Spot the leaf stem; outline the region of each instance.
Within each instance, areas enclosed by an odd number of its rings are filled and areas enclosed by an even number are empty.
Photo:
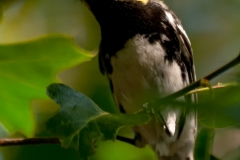
[[[212,85],[212,89],[220,89],[228,87],[240,85],[238,84],[240,83],[234,82],[230,83],[218,83],[217,85],[213,86]],[[190,94],[197,93],[209,90],[209,87],[202,87],[204,88],[195,89],[185,94],[186,95]]]

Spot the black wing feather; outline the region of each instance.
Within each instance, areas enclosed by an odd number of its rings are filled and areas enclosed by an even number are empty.
[[[190,85],[192,83],[197,80],[196,79],[194,64],[193,59],[193,53],[190,42],[186,36],[186,34],[182,32],[179,28],[179,26],[183,27],[182,26],[181,22],[180,22],[175,14],[172,14],[176,21],[176,27],[175,34],[177,35],[179,43],[180,49],[181,60],[184,65],[184,66],[186,69],[188,77],[188,81]],[[196,108],[192,108],[186,107],[187,108],[182,108],[182,111],[179,122],[179,127],[178,138],[180,138],[182,132],[185,125],[186,120],[186,116],[192,113],[194,113],[196,116]],[[196,103],[197,101],[197,95],[195,94],[193,95],[189,95],[185,96],[185,101],[186,99],[187,103],[192,103],[192,102]]]

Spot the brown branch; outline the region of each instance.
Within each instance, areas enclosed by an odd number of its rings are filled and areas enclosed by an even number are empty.
[[[6,138],[7,139],[0,139],[0,147],[14,146],[23,145],[31,145],[48,144],[61,144],[60,140],[57,138],[15,138],[10,139]],[[132,139],[126,138],[121,136],[117,136],[116,139],[120,141],[125,142],[129,144],[134,145],[135,143],[136,142]]]
[[[0,145],[1,147],[5,146],[9,146],[24,145],[30,145],[47,144],[61,144],[59,139],[57,138],[26,138],[28,139],[22,138],[16,138],[14,139],[0,139]]]

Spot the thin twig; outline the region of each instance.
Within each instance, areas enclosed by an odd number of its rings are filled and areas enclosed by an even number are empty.
[[[57,138],[17,138],[13,139],[0,139],[0,145],[1,147],[5,146],[9,146],[24,145],[30,145],[47,144],[61,144],[59,139]]]
[[[157,104],[158,104],[162,102],[166,102],[177,98],[182,96],[191,91],[201,86],[201,83],[200,83],[202,79],[211,80],[231,68],[232,68],[240,63],[240,55],[239,53],[238,57],[233,60],[219,69],[201,79],[182,89],[177,92],[163,98],[157,100],[152,103]],[[18,138],[16,139],[0,139],[0,146],[8,146],[25,145],[29,145],[48,144],[61,144],[60,140],[57,138],[30,138],[26,139],[22,138]],[[117,139],[130,144],[134,144],[135,143],[133,140],[126,138],[118,136],[117,135]]]
[[[11,146],[26,145],[31,145],[48,144],[61,144],[60,140],[57,138],[13,138],[11,139],[7,138],[5,139],[0,139],[0,146],[3,147]],[[117,136],[116,139],[120,141],[125,142],[132,145],[135,145],[135,141],[132,139],[120,136]]]
[[[168,102],[184,95],[190,91],[195,89],[201,86],[201,83],[200,83],[202,79],[211,80],[215,78],[224,72],[232,68],[240,63],[240,53],[236,58],[225,65],[212,73],[199,80],[184,88],[176,92],[165,97],[159,99],[153,102],[152,102],[154,107],[154,104],[162,104]]]

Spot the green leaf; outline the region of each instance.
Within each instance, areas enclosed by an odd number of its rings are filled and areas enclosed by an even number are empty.
[[[187,103],[183,101],[175,100],[169,100],[169,98],[161,98],[155,101],[150,102],[145,104],[142,112],[146,112],[150,113],[153,111],[157,113],[162,109],[167,106],[179,108],[187,109],[191,111],[196,109],[198,114],[198,121],[202,124],[211,128],[220,128],[238,125],[240,124],[240,115],[239,117],[240,109],[240,87],[239,83],[229,83],[220,87],[210,90],[202,89],[197,89],[201,92],[198,92],[198,103],[196,104],[191,103]],[[154,114],[154,119],[162,118],[157,114]],[[191,93],[196,92],[195,90]]]
[[[99,140],[115,140],[118,131],[121,127],[126,126],[133,126],[142,124],[147,122],[151,119],[148,114],[110,114],[101,110],[98,106],[87,97],[81,93],[78,92],[63,84],[52,84],[47,88],[47,93],[54,101],[60,105],[60,109],[58,113],[53,117],[46,122],[46,129],[52,133],[60,138],[63,146],[66,147],[70,147],[70,144],[73,143],[74,137],[79,137],[79,144],[75,144],[74,146],[79,146],[80,155],[83,159],[87,159],[87,158],[95,153],[94,149],[95,141]]]
[[[185,109],[197,109],[198,117],[198,122],[199,122],[205,126],[207,126],[211,128],[220,128],[239,125],[240,123],[240,115],[239,117],[240,109],[240,85],[237,83],[227,83],[229,84],[221,88],[210,90],[205,90],[198,89],[202,92],[198,92],[198,100],[199,100],[197,104],[183,102],[175,100],[170,101],[170,100],[167,101],[163,99],[162,101],[152,105],[151,103],[145,107],[146,112],[150,112],[153,108],[157,114],[159,108],[163,108],[165,106],[169,106],[178,108],[181,107]],[[155,113],[155,118],[158,118],[156,114]]]
[[[91,58],[86,52],[75,45],[72,38],[68,36],[53,35],[51,36],[47,36],[23,43],[0,45],[0,104],[1,108],[0,113],[0,120],[8,130],[12,133],[17,131],[29,137],[33,136],[35,127],[35,121],[33,112],[30,106],[30,101],[34,99],[47,98],[45,94],[45,89],[48,84],[57,80],[55,75],[61,70],[71,66],[76,65]]]
[[[113,140],[113,142],[116,138],[117,133],[121,127],[128,126],[134,126],[141,125],[148,122],[151,118],[146,114],[108,114],[96,118],[95,120],[90,121],[90,122],[80,133],[79,149],[80,155],[83,159],[87,159],[87,157],[92,156],[95,152],[96,144],[94,143],[98,140],[106,141],[107,140]]]
[[[214,137],[215,132],[214,129],[208,128],[204,128],[198,133],[196,141],[194,154],[195,160],[210,160],[210,156],[212,149],[212,145]]]
[[[199,121],[205,125],[209,126],[210,127],[219,128],[232,126],[240,124],[240,120],[239,116],[240,110],[240,85],[235,85],[237,86],[232,86],[220,89],[217,89],[213,90],[214,98],[213,100],[212,97],[209,92],[208,94],[207,92],[203,93],[199,93],[199,104],[197,105],[199,116]]]
[[[49,119],[46,123],[46,129],[51,132],[57,134],[55,135],[61,137],[63,147],[68,147],[74,137],[79,134],[80,130],[91,120],[99,116],[107,114],[99,108],[93,101],[84,95],[78,92],[63,84],[51,84],[47,89],[47,93],[50,98],[52,99],[61,107],[58,113],[53,117]]]

